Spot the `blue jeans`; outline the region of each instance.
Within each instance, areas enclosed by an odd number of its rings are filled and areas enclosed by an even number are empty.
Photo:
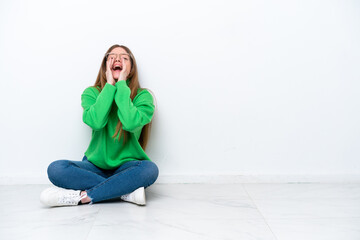
[[[146,160],[136,160],[127,162],[121,165],[119,168],[111,170],[105,170],[98,167],[89,161],[85,155],[81,161],[57,160],[50,164],[47,169],[49,180],[55,185],[62,188],[78,190],[86,190],[88,197],[91,199],[91,203],[94,203],[106,200],[113,199],[132,192],[140,187],[146,188],[155,182],[159,173],[158,167],[152,161]]]

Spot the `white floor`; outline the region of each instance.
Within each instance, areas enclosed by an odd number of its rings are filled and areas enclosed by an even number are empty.
[[[129,239],[133,240],[140,239],[187,239],[241,239],[294,240],[298,239],[335,240],[360,240],[360,183],[354,184],[156,184],[146,189],[147,205],[142,207],[127,202],[115,201],[98,204],[71,207],[49,208],[43,207],[39,201],[39,194],[48,185],[30,185],[0,186],[0,239],[54,239]]]

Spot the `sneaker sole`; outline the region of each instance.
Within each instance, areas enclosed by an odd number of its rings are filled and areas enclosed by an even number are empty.
[[[146,200],[145,191],[144,187],[142,187],[138,189],[135,196],[135,203],[138,205],[146,205]]]

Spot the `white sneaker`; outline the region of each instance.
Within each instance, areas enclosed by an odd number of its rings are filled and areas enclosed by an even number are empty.
[[[81,200],[87,196],[86,194],[82,196],[80,196],[81,191],[79,190],[73,190],[61,188],[54,186],[43,190],[40,196],[40,201],[45,205],[53,207],[54,206],[69,206],[78,205]]]
[[[139,205],[146,205],[145,191],[144,187],[140,187],[131,193],[124,195],[120,197],[123,201],[131,202],[136,204]]]

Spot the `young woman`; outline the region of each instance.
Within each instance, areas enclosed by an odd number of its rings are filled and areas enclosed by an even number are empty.
[[[145,189],[156,181],[159,172],[157,167],[144,152],[147,144],[154,110],[153,97],[147,89],[140,88],[137,67],[134,56],[127,47],[120,45],[114,45],[109,48],[104,57],[94,86],[86,88],[81,96],[81,103],[83,110],[83,122],[92,128],[92,137],[89,146],[84,155],[82,161],[58,160],[51,163],[47,170],[49,179],[55,186],[44,190],[41,194],[40,199],[43,204],[50,206],[65,206],[100,202],[105,200],[117,198],[140,205],[145,205]]]

